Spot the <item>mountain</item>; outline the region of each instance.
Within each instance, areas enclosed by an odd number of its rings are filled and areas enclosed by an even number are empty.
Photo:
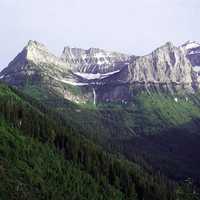
[[[182,45],[182,47],[186,52],[187,57],[190,61],[192,65],[194,70],[198,72],[199,72],[200,66],[200,44],[197,42],[193,41],[190,41],[186,42],[186,43]]]
[[[57,57],[50,53],[44,45],[39,43],[35,41],[29,41],[25,48],[18,54],[14,60],[10,63],[8,68],[4,70],[0,78],[4,78],[10,80],[11,82],[14,81],[13,84],[20,85],[20,79],[22,80],[29,76],[33,76],[31,77],[37,76],[38,73],[50,73],[53,69],[55,73],[59,73],[61,70],[66,71],[69,66],[67,63],[63,62]],[[12,76],[14,76],[15,80],[12,79]],[[48,67],[52,67],[53,68],[48,68]]]
[[[93,101],[93,92],[91,88],[85,88],[88,92],[81,97],[73,94],[73,86],[88,86],[90,83],[87,78],[89,74],[90,77],[96,77],[91,79],[91,81],[96,80],[103,79],[105,80],[113,76],[121,70],[128,65],[126,63],[129,58],[127,55],[113,52],[107,52],[102,50],[96,49],[83,50],[77,49],[73,49],[65,48],[61,57],[59,58],[50,53],[45,46],[35,41],[29,41],[26,47],[22,51],[0,74],[1,79],[12,85],[25,88],[31,86],[29,85],[45,86],[45,90],[47,90],[56,95],[63,96],[70,100],[77,102],[85,102],[92,99]],[[98,73],[94,74],[88,73],[81,74],[82,71],[90,72],[90,70],[98,70],[101,69],[102,74]],[[109,67],[106,66],[109,61]],[[77,58],[74,58],[76,54]],[[115,72],[112,71],[114,68]],[[98,63],[101,62],[101,65]]]
[[[122,65],[128,64],[130,59],[131,59],[131,56],[124,54],[115,52],[111,52],[96,48],[91,48],[87,50],[76,48],[65,47],[61,56],[61,59],[68,63],[76,64],[77,65],[75,69],[72,70],[75,71],[86,73],[95,73],[93,74],[100,73],[106,73],[115,71],[120,69],[124,66]]]
[[[85,137],[97,145],[99,145],[107,152],[112,153],[137,164],[149,172],[154,174],[158,171],[173,180],[180,183],[184,183],[191,179],[191,185],[199,188],[200,184],[199,174],[200,161],[198,156],[200,143],[199,135],[200,129],[200,107],[199,76],[189,57],[190,48],[197,48],[197,44],[184,45],[177,47],[170,43],[167,43],[147,55],[141,56],[131,56],[99,49],[92,49],[86,50],[66,47],[60,58],[52,55],[44,46],[37,42],[30,41],[20,54],[0,73],[1,80],[29,95],[44,105],[45,109],[53,111],[56,115],[48,112],[48,116],[51,116],[52,120],[66,127],[70,130]]]
[[[191,194],[192,189],[187,189],[180,184],[172,181],[159,173],[155,173],[142,167],[135,162],[126,160],[122,155],[112,154],[90,140],[79,134],[78,130],[73,129],[65,124],[56,112],[47,108],[46,106],[13,88],[0,83],[0,166],[1,164],[0,173],[1,178],[0,183],[0,199],[7,199],[90,199],[143,200],[141,199],[149,200],[162,199],[171,200],[193,198],[198,197],[197,194]]]
[[[130,83],[134,84],[135,82],[140,84],[147,88],[153,86],[157,87],[159,90],[159,87],[163,87],[163,89],[167,89],[172,92],[175,88],[180,90],[182,88],[192,90],[195,82],[192,75],[193,71],[192,67],[184,52],[181,48],[178,48],[172,45],[174,44],[168,42],[163,46],[157,49],[150,54],[145,56],[140,57],[133,62],[129,65],[130,75]]]
[[[122,53],[110,52],[104,50],[93,48],[86,50],[82,49],[65,47],[60,58],[55,56],[47,50],[45,46],[35,41],[30,41],[22,51],[0,74],[1,79],[12,85],[25,88],[31,85],[41,85],[46,87],[52,93],[60,96],[72,101],[81,103],[92,102],[96,105],[96,102],[128,102],[133,94],[140,89],[148,91],[153,90],[162,91],[162,90],[173,93],[178,91],[184,93],[191,93],[197,90],[199,86],[198,75],[195,71],[194,63],[198,54],[198,46],[186,44],[180,47],[176,47],[169,42],[154,51],[148,55],[142,56],[130,56]],[[195,57],[191,57],[191,53],[195,50]],[[73,88],[79,88],[79,93]]]

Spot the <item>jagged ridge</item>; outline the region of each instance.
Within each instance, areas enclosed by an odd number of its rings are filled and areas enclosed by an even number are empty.
[[[41,79],[46,81],[47,85],[57,91],[66,98],[68,98],[65,91],[65,86],[69,85],[85,87],[92,86],[92,90],[90,92],[95,89],[97,97],[101,97],[101,101],[109,100],[110,101],[129,99],[131,94],[127,92],[129,87],[149,90],[153,87],[157,90],[163,89],[172,93],[181,90],[188,92],[195,92],[199,87],[199,76],[195,69],[198,66],[200,66],[200,47],[198,43],[190,41],[179,47],[175,47],[172,43],[167,43],[154,51],[148,55],[136,57],[120,53],[106,51],[101,49],[91,48],[87,50],[76,48],[65,47],[60,58],[50,53],[45,46],[35,41],[30,41],[22,51],[0,74],[1,79],[10,84],[18,86],[25,80],[29,79],[33,80],[33,85],[35,79]],[[113,88],[105,91],[105,87]],[[101,89],[103,85],[104,90]]]

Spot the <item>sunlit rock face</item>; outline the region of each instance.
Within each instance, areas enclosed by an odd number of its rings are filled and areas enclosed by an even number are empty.
[[[34,41],[29,41],[28,43],[18,55],[9,63],[8,67],[1,71],[0,76],[1,79],[12,85],[19,86],[24,85],[28,80],[35,81],[40,81],[42,78],[47,77],[57,77],[55,78],[60,79],[64,76],[63,75],[67,73],[71,65],[67,64],[69,63],[64,62],[58,57],[53,54],[42,44],[38,42]]]
[[[180,47],[183,48],[185,50],[187,58],[189,59],[195,71],[200,71],[200,44],[197,42],[193,41],[189,41],[187,42],[183,45]]]
[[[200,86],[200,43],[195,41],[187,41],[186,43],[179,47],[184,50],[187,58],[190,62],[193,68],[194,75],[193,76],[196,80],[196,85],[198,85],[197,88],[199,88]]]
[[[87,50],[76,48],[65,47],[62,54],[61,58],[65,61],[71,63],[76,64],[76,67],[73,68],[74,71],[77,71],[87,73],[106,73],[115,71],[121,69],[125,65],[126,65],[130,62],[131,58],[131,56],[125,54],[114,52],[106,51],[101,49],[95,48],[91,48]]]
[[[200,50],[200,45],[196,42],[190,41],[179,47],[175,46],[169,42],[147,55],[143,56],[132,56],[120,53],[108,51],[96,48],[91,48],[87,50],[76,48],[65,47],[60,57],[54,55],[41,43],[34,41],[29,41],[22,51],[14,59],[0,74],[0,79],[12,85],[23,88],[27,84],[44,86],[58,95],[77,103],[90,101],[96,104],[98,102],[110,102],[115,101],[126,102],[130,101],[135,92],[144,90],[150,92],[153,90],[158,92],[163,91],[174,93],[181,91],[186,92],[194,92],[199,89],[200,78],[198,71],[200,64],[199,54]],[[82,92],[78,94],[73,93],[74,89],[69,91],[69,87],[79,88]]]
[[[78,82],[82,82],[90,84],[96,84],[96,85],[101,83],[105,84],[116,83],[116,85],[123,84],[127,84],[139,89],[139,88],[148,89],[154,88],[158,90],[160,89],[165,90],[172,92],[182,89],[188,92],[194,92],[197,86],[197,79],[193,68],[191,64],[191,61],[187,58],[187,54],[184,48],[176,47],[171,43],[169,42],[147,55],[138,57],[132,56],[127,57],[127,56],[124,57],[120,54],[115,53],[114,56],[110,56],[114,54],[97,49],[93,50],[94,51],[89,50],[75,49],[65,48],[62,58],[69,62],[69,61],[77,64],[77,68],[73,69],[73,74]],[[98,64],[100,57],[102,58],[102,63]],[[98,57],[97,55],[102,55]]]
[[[65,62],[64,62],[58,57],[51,53],[46,47],[46,46],[36,41],[29,41],[27,45],[24,50],[25,52],[26,50],[26,59],[33,62],[33,63],[37,64],[46,63],[59,66],[68,68],[70,66]]]
[[[134,62],[129,65],[129,82],[132,84],[136,83],[143,84],[147,87],[153,85],[162,84],[167,86],[165,87],[172,87],[172,84],[177,86],[182,85],[182,86],[192,90],[193,80],[192,74],[193,72],[192,66],[190,62],[187,58],[185,53],[183,49],[176,47],[171,43],[166,43],[165,45],[157,49],[148,55],[142,56],[134,60]]]

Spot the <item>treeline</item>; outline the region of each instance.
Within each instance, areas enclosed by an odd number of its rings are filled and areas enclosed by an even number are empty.
[[[97,182],[105,185],[110,184],[125,194],[126,199],[151,200],[176,200],[176,191],[177,185],[161,175],[149,174],[137,165],[128,161],[120,159],[113,155],[106,153],[102,149],[75,132],[75,131],[68,127],[62,126],[63,122],[58,119],[56,121],[52,119],[45,113],[41,112],[40,108],[46,109],[39,102],[37,107],[33,107],[27,102],[26,102],[11,89],[4,85],[0,85],[0,112],[2,117],[11,123],[13,127],[21,129],[26,136],[37,138],[39,141],[55,145],[58,150],[63,153],[66,159],[76,163],[85,171],[94,177]]]

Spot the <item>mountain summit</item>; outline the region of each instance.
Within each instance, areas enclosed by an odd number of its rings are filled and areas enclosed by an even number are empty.
[[[188,89],[192,89],[193,79],[192,75],[193,71],[190,61],[186,57],[186,53],[180,48],[176,47],[171,43],[169,42],[147,55],[137,58],[134,62],[129,65],[130,72],[130,79],[132,83],[137,82],[141,83],[146,85],[146,87],[154,85],[159,87],[162,85],[172,91],[174,86],[178,88],[183,87]]]
[[[172,93],[179,92],[188,93],[195,92],[199,87],[199,79],[198,70],[200,66],[200,45],[196,42],[189,41],[178,48],[169,42],[147,55],[143,56],[132,56],[121,53],[108,51],[96,48],[86,49],[65,47],[60,58],[54,55],[42,44],[36,41],[29,41],[25,48],[16,57],[0,74],[1,79],[10,84],[20,87],[30,83],[34,85],[43,82],[47,88],[56,94],[64,97],[70,100],[78,99],[78,102],[94,101],[94,96],[99,101],[128,101],[135,92],[139,90],[147,90],[149,93],[152,89],[158,91],[166,91]],[[68,89],[72,86],[79,88],[82,92],[81,96]]]
[[[200,44],[198,42],[189,40],[190,41],[188,41],[181,46],[182,47],[187,50],[188,50],[200,47]]]
[[[81,72],[90,73],[105,73],[110,72],[119,68],[119,63],[124,64],[129,62],[130,58],[130,56],[125,54],[114,52],[106,51],[102,49],[95,48],[91,48],[86,50],[85,49],[75,48],[65,47],[62,54],[61,58],[65,61],[71,63],[73,63],[77,65],[77,70]]]
[[[25,52],[26,50],[26,59],[35,63],[35,64],[39,64],[44,63],[56,65],[63,66],[63,67],[66,66],[67,68],[67,64],[63,62],[62,61],[61,59],[51,53],[46,47],[46,46],[36,41],[34,41],[30,40],[24,49]]]

